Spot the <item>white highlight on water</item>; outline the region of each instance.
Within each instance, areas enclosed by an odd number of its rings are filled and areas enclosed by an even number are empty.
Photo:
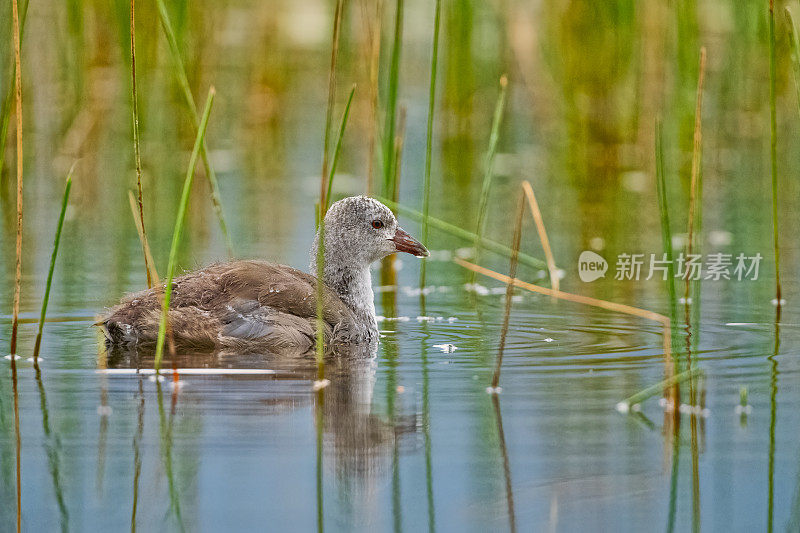
[[[444,353],[452,353],[458,349],[456,345],[450,344],[436,344],[432,346],[439,349]]]
[[[169,375],[174,372],[180,375],[270,375],[275,374],[275,370],[265,369],[247,369],[225,368],[177,368],[162,371],[160,377],[163,378],[165,374]],[[148,368],[142,369],[114,368],[112,369],[97,369],[95,373],[109,375],[139,375],[156,376],[156,370]]]

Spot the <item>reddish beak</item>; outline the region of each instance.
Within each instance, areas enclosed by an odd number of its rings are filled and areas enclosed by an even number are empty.
[[[418,257],[425,257],[429,256],[428,250],[419,242],[401,228],[398,227],[393,238],[391,239],[395,244],[397,251],[409,253]]]

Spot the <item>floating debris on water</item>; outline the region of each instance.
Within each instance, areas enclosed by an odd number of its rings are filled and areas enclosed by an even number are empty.
[[[423,288],[406,286],[401,288],[402,291],[405,296],[415,297],[418,296],[423,295],[427,296],[436,292],[441,293],[447,293],[451,291],[451,287],[445,285],[439,286],[430,285]]]
[[[623,401],[616,404],[615,409],[619,412],[624,414],[629,412],[630,408],[630,405],[626,402]]]
[[[410,321],[410,317],[407,316],[389,317],[378,315],[376,318],[376,322],[406,322]]]
[[[15,355],[13,356],[15,361],[18,360],[22,359],[22,356],[18,355]],[[10,355],[7,355],[3,358],[10,361],[12,357],[12,355],[8,354]]]
[[[385,285],[383,286],[377,286],[373,288],[373,292],[377,293],[392,292],[396,291],[398,287],[395,285]]]
[[[318,391],[325,388],[330,384],[330,380],[326,379],[321,379],[323,380],[315,380],[313,383],[312,390],[314,391]]]
[[[482,296],[489,295],[489,289],[486,287],[477,283],[468,283],[464,285],[464,289],[469,292],[473,292],[477,294]]]
[[[432,346],[439,349],[444,353],[452,353],[458,349],[455,345],[451,344],[436,344]]]
[[[554,342],[554,339],[549,337],[548,337],[544,339],[543,340],[543,341],[548,343],[553,342]]]
[[[436,321],[436,317],[426,316],[417,316],[416,318],[417,322],[432,322]]]
[[[426,286],[425,288],[413,287],[402,287],[402,290],[405,296],[417,296],[424,295],[426,296],[432,293],[436,290],[434,286]]]
[[[740,389],[740,403],[735,408],[736,413],[744,418],[752,412],[752,408],[748,402],[748,388],[743,385]]]
[[[399,394],[403,394],[405,391],[405,390],[404,386],[400,385],[399,384],[396,388],[396,392]]]
[[[710,415],[710,410],[699,405],[694,405],[694,406],[687,404],[681,404],[679,408],[679,412],[683,414],[690,414],[706,418]]]
[[[449,250],[429,250],[429,256],[425,259],[428,261],[438,261],[447,262],[451,261],[453,256],[453,252]]]
[[[476,251],[475,247],[462,247],[464,248],[459,248],[455,250],[455,256],[462,259],[467,259],[474,258]]]

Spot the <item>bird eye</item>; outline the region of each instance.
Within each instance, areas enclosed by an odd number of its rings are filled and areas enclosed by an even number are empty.
[[[374,229],[380,229],[384,227],[384,223],[380,220],[376,219],[377,220],[373,220],[371,224]]]

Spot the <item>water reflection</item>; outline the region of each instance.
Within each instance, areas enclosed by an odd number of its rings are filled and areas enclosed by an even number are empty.
[[[377,487],[375,483],[391,469],[392,479],[395,525],[401,529],[400,486],[398,462],[403,449],[401,442],[419,431],[416,414],[405,414],[399,404],[390,399],[386,416],[372,412],[374,386],[376,381],[375,345],[344,356],[340,354],[326,358],[326,377],[331,381],[328,386],[312,393],[311,384],[316,377],[317,369],[313,354],[286,356],[282,354],[244,354],[240,352],[184,353],[173,359],[165,359],[161,378],[155,380],[161,456],[170,501],[168,512],[172,525],[180,529],[191,529],[184,517],[181,504],[185,488],[178,479],[173,457],[175,419],[183,398],[191,389],[184,391],[182,379],[169,369],[202,368],[212,372],[208,380],[220,380],[220,386],[227,380],[251,381],[253,377],[232,375],[213,377],[213,369],[266,369],[274,371],[259,388],[267,395],[269,406],[295,410],[312,404],[316,437],[317,525],[321,531],[325,523],[324,498],[324,472],[331,471],[337,490],[352,504],[373,494]],[[138,377],[136,421],[136,432],[133,439],[134,482],[131,527],[136,528],[141,461],[140,452],[145,408],[144,377]],[[107,353],[108,368],[113,369],[127,368],[135,369],[152,367],[154,356],[151,350],[143,351],[113,347]],[[285,388],[277,385],[283,383],[301,385],[308,393],[298,395],[296,386]],[[392,392],[398,393],[397,384],[389,380]]]
[[[58,432],[53,430],[51,426],[49,413],[45,389],[40,369],[37,364],[35,368],[35,376],[40,399],[40,408],[42,416],[42,424],[44,436],[44,445],[48,461],[49,469],[54,493],[60,517],[61,530],[65,532],[69,530],[69,514],[66,505],[61,480],[61,456],[62,454],[61,443]]]

